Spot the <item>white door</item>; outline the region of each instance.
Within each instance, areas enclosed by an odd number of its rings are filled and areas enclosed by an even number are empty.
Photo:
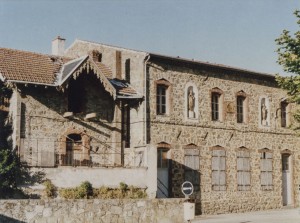
[[[168,153],[168,149],[164,148],[158,148],[157,161],[157,198],[165,198],[169,197],[169,166]]]
[[[282,187],[283,205],[285,206],[290,205],[293,203],[292,200],[292,173],[291,162],[291,156],[288,154],[283,154],[282,157]]]

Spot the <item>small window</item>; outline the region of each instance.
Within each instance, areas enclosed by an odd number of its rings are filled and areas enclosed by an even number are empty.
[[[211,100],[212,112],[212,120],[215,121],[220,120],[220,97],[221,95],[219,93],[213,92],[211,96]]]
[[[225,191],[226,189],[226,153],[224,149],[213,149],[212,152],[212,190],[217,191]]]
[[[283,154],[282,157],[282,170],[284,171],[288,171],[289,169],[289,154]]]
[[[273,170],[272,163],[272,153],[268,151],[262,151],[261,154],[260,162],[261,176],[261,186],[262,190],[273,190],[273,177],[272,175],[273,173],[272,168]]]
[[[250,185],[251,187],[250,180],[251,169],[250,166],[250,152],[246,150],[238,150],[237,153],[237,174],[238,190],[241,191],[246,191],[250,190]]]
[[[245,98],[244,96],[237,96],[237,122],[240,123],[244,123],[245,120],[244,119],[245,110],[244,106]]]
[[[286,127],[288,126],[287,121],[288,123],[288,111],[287,113],[288,103],[286,101],[282,101],[284,102],[281,102],[280,106],[281,110],[281,127]]]

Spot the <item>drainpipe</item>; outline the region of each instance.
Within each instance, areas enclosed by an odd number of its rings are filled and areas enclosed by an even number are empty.
[[[148,52],[147,55],[145,57],[144,62],[145,60],[144,65],[145,63],[144,68],[144,103],[145,101],[144,110],[144,134],[145,140],[144,142],[146,147],[147,143],[147,64],[150,58],[150,54]]]

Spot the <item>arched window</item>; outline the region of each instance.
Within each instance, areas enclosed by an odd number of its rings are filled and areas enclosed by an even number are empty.
[[[73,130],[69,131],[61,137],[60,149],[58,154],[57,165],[68,166],[87,166],[91,164],[90,161],[90,137],[83,132],[81,132],[78,130],[71,129]]]

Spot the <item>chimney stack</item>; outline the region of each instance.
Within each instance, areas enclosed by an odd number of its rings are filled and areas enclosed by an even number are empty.
[[[64,47],[65,43],[65,39],[60,37],[61,36],[57,36],[52,42],[52,54],[58,56],[62,56],[64,55],[65,45]]]

